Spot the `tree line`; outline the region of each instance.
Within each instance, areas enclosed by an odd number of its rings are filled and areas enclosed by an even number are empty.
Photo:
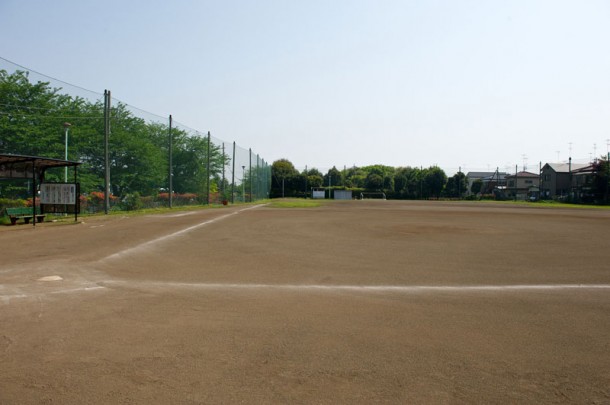
[[[19,71],[12,73],[0,69],[0,153],[39,156],[63,159],[65,152],[65,123],[69,123],[68,160],[83,162],[78,170],[82,193],[87,194],[103,191],[105,166],[104,151],[104,108],[103,101],[92,102],[79,97],[63,94],[61,88],[52,88],[48,82],[30,82],[27,72]],[[134,115],[126,105],[120,103],[111,107],[111,135],[109,139],[109,162],[111,175],[110,188],[112,194],[120,199],[135,193],[144,196],[153,196],[169,191],[169,147],[170,137],[169,122],[150,122]],[[239,180],[239,187],[230,187],[231,176],[225,176],[226,167],[231,167],[229,151],[223,151],[221,146],[210,142],[208,137],[193,136],[181,128],[171,128],[173,180],[173,192],[181,194],[192,193],[202,200],[206,199],[208,190],[225,194],[219,198],[229,199],[228,193],[231,189],[237,193],[246,193],[251,197],[264,175],[260,168],[249,168]],[[30,195],[23,180],[3,181],[0,185],[0,197],[11,198]],[[63,181],[63,170],[52,169],[47,172],[46,181]]]
[[[307,169],[299,172],[288,159],[279,159],[272,164],[272,178],[271,197],[300,197],[311,196],[312,188],[348,189],[358,192],[384,192],[388,198],[403,199],[460,198],[468,192],[468,182],[464,173],[457,173],[449,178],[439,166],[432,166],[427,168],[409,167],[401,167],[395,168],[390,166],[378,165],[345,168],[341,170],[334,167],[324,174],[315,168]]]

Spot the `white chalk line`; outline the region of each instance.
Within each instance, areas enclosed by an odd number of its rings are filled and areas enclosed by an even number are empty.
[[[18,294],[0,295],[0,301],[5,304],[9,304],[11,300],[20,299],[24,299],[34,297],[41,297],[46,295],[55,294],[67,294],[103,290],[107,287],[96,285],[92,286],[81,287],[66,289],[32,293],[27,294],[25,293]]]
[[[215,223],[245,211],[261,207],[267,204],[260,204],[235,211],[203,222],[155,239],[143,243],[110,255],[100,260],[102,261],[114,259],[140,251],[155,244],[180,236],[195,229]]]
[[[227,290],[275,290],[346,291],[369,292],[392,292],[407,293],[430,292],[474,292],[497,291],[542,291],[565,290],[610,290],[610,284],[581,284],[519,285],[501,285],[431,286],[427,285],[409,286],[368,285],[328,285],[286,284],[249,284],[227,283],[190,283],[110,280],[102,283],[108,285],[122,285],[127,287],[162,288],[192,289]]]
[[[17,294],[0,295],[0,301],[7,305],[12,300],[43,296],[49,294],[68,294],[112,289],[113,286],[136,289],[140,288],[154,290],[174,289],[191,290],[221,290],[248,291],[261,290],[288,291],[349,292],[372,293],[398,293],[409,294],[443,292],[465,293],[470,292],[504,292],[580,290],[610,290],[610,284],[581,284],[519,285],[503,285],[431,286],[427,285],[409,286],[365,285],[334,285],[278,284],[249,284],[227,283],[193,283],[161,282],[126,280],[105,280],[97,283],[96,285],[27,294],[23,293]]]

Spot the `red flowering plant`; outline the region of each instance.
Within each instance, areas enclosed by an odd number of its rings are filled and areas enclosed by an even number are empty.
[[[182,194],[178,193],[174,193],[172,197],[173,202],[179,205],[196,204],[198,199],[198,195],[194,193],[184,193]],[[166,192],[157,194],[160,201],[167,202],[169,201],[169,193]]]

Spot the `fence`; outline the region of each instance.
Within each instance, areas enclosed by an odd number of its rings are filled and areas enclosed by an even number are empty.
[[[0,58],[0,153],[50,157],[82,162],[78,172],[81,185],[81,201],[83,209],[89,212],[119,208],[124,209],[195,204],[212,204],[250,202],[269,197],[271,183],[271,166],[252,150],[214,137],[209,131],[199,131],[173,120],[172,116],[162,117],[137,108],[112,97],[110,92],[98,93],[52,78]],[[24,198],[31,195],[30,185],[21,181],[0,181],[0,198]],[[45,175],[47,181],[63,181],[69,177],[62,170],[51,170]]]

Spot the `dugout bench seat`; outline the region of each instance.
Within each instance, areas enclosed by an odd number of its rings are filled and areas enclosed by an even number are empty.
[[[32,207],[16,207],[14,208],[5,208],[6,215],[8,216],[11,222],[11,225],[15,225],[18,219],[24,219],[25,224],[29,224],[29,221],[35,217],[37,222],[43,222],[46,215],[40,212],[40,207],[36,207],[36,211],[35,215]]]

